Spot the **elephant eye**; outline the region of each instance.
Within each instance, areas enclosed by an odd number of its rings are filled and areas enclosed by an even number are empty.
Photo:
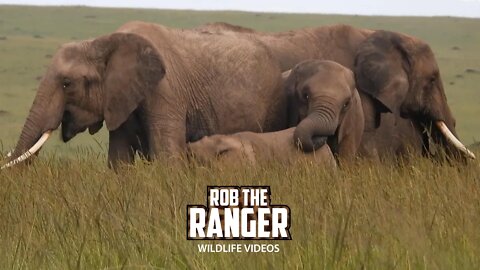
[[[69,87],[69,85],[70,87],[72,83],[70,79],[66,78],[64,78],[62,87],[64,88],[62,89],[65,89]]]
[[[217,154],[217,157],[227,154],[229,151],[229,149],[224,149],[220,150]]]
[[[302,101],[307,102],[309,100],[310,96],[310,90],[309,86],[305,86],[302,90],[301,93],[301,97]]]
[[[84,89],[87,91],[90,90],[91,86],[92,88],[93,81],[92,81],[86,77],[85,76],[83,81],[84,85]]]
[[[343,106],[343,109],[346,109],[350,104],[351,99],[350,101],[350,99],[346,101]]]
[[[429,82],[430,85],[432,85],[436,82],[437,78],[437,76],[433,75],[435,76],[430,77]]]

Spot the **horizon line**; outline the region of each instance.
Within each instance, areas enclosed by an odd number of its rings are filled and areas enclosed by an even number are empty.
[[[340,13],[330,12],[326,13],[316,12],[299,12],[277,11],[265,11],[242,9],[209,9],[187,8],[176,8],[144,7],[117,6],[97,5],[71,4],[64,4],[60,5],[56,4],[32,4],[14,3],[16,4],[8,3],[0,3],[0,7],[3,6],[40,7],[81,7],[97,9],[121,9],[154,10],[177,11],[213,12],[235,12],[252,13],[275,14],[300,15],[329,15],[352,16],[375,17],[412,17],[427,18],[444,17],[451,18],[474,19],[480,19],[480,17],[472,16],[449,15],[445,14],[426,15],[400,14],[383,14],[373,13],[369,14],[351,13]]]

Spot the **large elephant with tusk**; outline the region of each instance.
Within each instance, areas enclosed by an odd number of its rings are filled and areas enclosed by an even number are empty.
[[[267,33],[225,23],[214,23],[197,27],[196,30],[200,32],[221,33],[232,36],[244,36],[253,37],[270,49],[275,57],[280,63],[282,71],[290,69],[300,62],[309,59],[319,59],[335,61],[353,70],[363,106],[365,121],[365,130],[360,149],[363,155],[376,157],[396,155],[400,155],[413,148],[424,153],[429,153],[430,141],[442,146],[449,155],[475,158],[474,154],[459,141],[455,129],[455,120],[448,105],[439,69],[433,52],[428,44],[417,38],[400,33],[378,30],[361,29],[345,25],[322,26],[277,33]],[[306,140],[311,140],[318,128],[314,126],[297,131]]]
[[[63,45],[56,53],[41,82],[17,144],[10,156],[10,160],[3,168],[12,166],[28,158],[39,149],[53,131],[61,125],[62,140],[66,142],[87,129],[93,134],[99,130],[104,122],[109,132],[109,164],[115,166],[122,162],[132,163],[136,151],[150,159],[161,156],[172,157],[183,153],[187,142],[197,140],[206,135],[244,131],[274,131],[286,128],[286,96],[282,94],[282,79],[278,63],[263,45],[252,38],[205,34],[194,31],[173,29],[158,25],[140,22],[131,22],[122,26],[114,33],[97,38]]]

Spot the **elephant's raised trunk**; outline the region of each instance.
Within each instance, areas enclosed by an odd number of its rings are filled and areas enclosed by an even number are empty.
[[[338,121],[333,115],[335,114],[311,113],[305,118],[301,121],[295,129],[294,134],[294,140],[295,144],[300,146],[304,152],[311,152],[321,147],[326,141],[327,137],[335,134],[338,125]]]

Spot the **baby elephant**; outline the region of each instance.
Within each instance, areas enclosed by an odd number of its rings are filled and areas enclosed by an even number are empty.
[[[294,142],[293,136],[295,127],[280,131],[267,133],[241,132],[230,135],[217,135],[207,136],[196,142],[188,144],[187,148],[190,156],[202,164],[214,161],[219,160],[228,164],[244,163],[254,165],[260,162],[267,162],[273,160],[283,163],[288,163],[293,161],[302,160],[325,164],[328,167],[336,167],[336,163],[332,153],[327,144],[310,153],[305,153],[298,149]]]
[[[364,130],[364,117],[362,104],[356,86],[353,71],[335,62],[320,60],[307,60],[295,66],[285,80],[284,87],[287,92],[289,100],[288,116],[290,126],[296,126],[293,139],[302,146],[303,151],[310,152],[322,145],[327,137],[327,143],[334,155],[340,159],[350,159],[356,156],[360,145]]]
[[[273,159],[284,161],[301,158],[311,159],[328,164],[335,164],[334,156],[343,159],[349,159],[356,155],[364,129],[364,122],[363,111],[360,98],[356,88],[352,71],[337,63],[331,61],[309,60],[300,63],[291,70],[284,73],[284,87],[288,97],[288,125],[296,127],[277,132],[263,133],[242,132],[231,135],[215,135],[204,138],[197,142],[189,144],[188,149],[193,156],[202,162],[218,158],[235,162],[239,160],[247,160],[251,163],[255,163],[259,160],[268,160]]]

